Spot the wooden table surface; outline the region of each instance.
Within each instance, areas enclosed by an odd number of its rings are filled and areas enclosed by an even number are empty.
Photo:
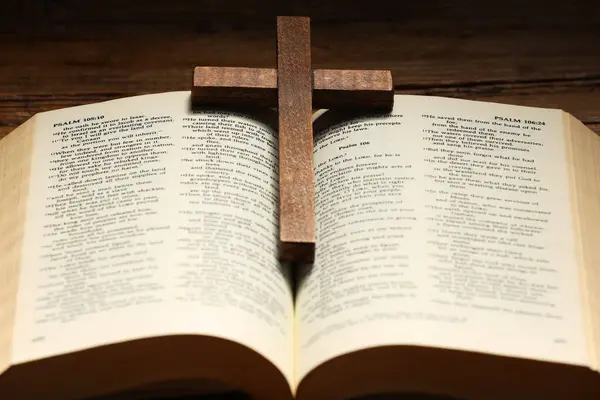
[[[0,9],[0,138],[37,112],[138,94],[190,89],[193,66],[204,65],[275,67],[275,15],[309,15],[312,19],[313,65],[319,68],[388,68],[393,71],[395,88],[399,93],[428,94],[563,109],[573,114],[597,132],[600,128],[600,8],[595,1],[497,1],[453,0],[386,1],[314,0],[297,1],[269,0],[149,0],[143,1],[93,0],[10,1]]]
[[[395,88],[398,93],[425,94],[563,109],[573,114],[594,130],[600,133],[600,6],[594,1],[505,0],[501,1],[462,0],[370,1],[332,0],[149,0],[143,1],[93,0],[9,1],[0,7],[0,138],[38,112],[139,94],[190,89],[193,66],[200,65],[275,67],[275,15],[309,15],[312,19],[313,64],[315,68],[384,68],[393,70]]]

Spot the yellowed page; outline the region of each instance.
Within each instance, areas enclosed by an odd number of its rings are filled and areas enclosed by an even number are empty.
[[[32,118],[12,132],[6,137],[0,141],[0,374],[10,366],[13,337],[13,331],[21,257],[22,241],[24,232],[31,154],[33,142],[33,132],[35,125],[35,118]]]
[[[576,241],[579,251],[579,262],[582,279],[583,295],[589,333],[589,342],[591,365],[597,371],[600,367],[600,295],[599,291],[600,285],[600,143],[600,137],[571,115],[565,113],[566,143],[569,169],[571,176],[571,192],[575,223]]]
[[[317,253],[314,267],[300,285],[297,310],[297,376],[300,380],[314,367],[335,356],[367,347],[395,344],[418,345],[466,350],[589,366],[582,315],[564,141],[562,111],[418,96],[396,96],[393,114],[386,117],[360,119],[335,125],[316,139],[315,152],[317,191]]]
[[[136,97],[40,114],[38,118],[17,313],[13,362],[20,363],[86,348],[143,337],[176,334],[203,334],[226,338],[243,344],[268,358],[291,382],[292,368],[292,298],[287,274],[277,261],[277,224],[276,135],[268,125],[239,114],[220,112],[190,113],[188,91]]]

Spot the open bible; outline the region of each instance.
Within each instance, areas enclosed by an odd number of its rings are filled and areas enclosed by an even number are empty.
[[[469,398],[600,398],[600,152],[600,138],[564,111],[431,97],[397,95],[391,114],[351,116],[325,112],[315,118],[314,150],[317,234],[315,263],[296,270],[278,261],[278,152],[274,113],[218,110],[190,111],[188,91],[134,97],[38,114],[0,141],[0,399],[70,399],[109,395],[143,397],[241,390],[258,399],[343,399],[384,393],[426,393]]]

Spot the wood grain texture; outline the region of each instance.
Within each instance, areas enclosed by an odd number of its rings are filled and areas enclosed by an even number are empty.
[[[313,107],[317,109],[346,108],[392,110],[394,101],[394,90],[391,71],[387,70],[352,70],[330,69],[318,69],[313,71]]]
[[[269,68],[223,67],[198,66],[194,69],[191,93],[192,107],[213,106],[232,106],[277,107],[277,70]],[[359,70],[317,69],[312,72],[313,109],[341,108],[382,109],[392,110],[393,105],[393,98],[394,92],[391,72],[386,70]]]
[[[551,2],[536,0],[525,2],[514,0],[482,2],[474,0],[402,2],[374,1],[356,4],[341,0],[313,0],[280,2],[276,0],[146,1],[91,0],[84,3],[73,0],[38,1],[24,0],[3,5],[0,22],[0,138],[37,112],[138,94],[188,89],[195,65],[220,65],[275,68],[275,15],[305,14],[311,17],[313,68],[345,68],[352,69],[389,68],[393,73],[396,92],[426,94],[566,109],[597,132],[600,119],[600,14],[594,1]]]
[[[312,80],[310,34],[310,19],[303,17],[277,17],[277,68],[278,84],[279,198],[280,256],[281,260],[310,263],[314,261],[316,234],[315,209],[315,184],[313,159],[312,108]]]
[[[194,70],[191,94],[192,107],[209,106],[233,106],[272,107],[277,104],[277,70],[268,68],[220,67],[206,67],[198,66]]]

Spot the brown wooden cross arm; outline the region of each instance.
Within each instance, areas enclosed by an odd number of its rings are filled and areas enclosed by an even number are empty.
[[[280,224],[280,256],[281,260],[309,263],[314,261],[315,243],[316,236],[312,122],[312,109],[370,109],[391,110],[393,103],[393,88],[391,72],[386,70],[349,70],[311,69],[310,34],[310,20],[306,17],[277,17],[277,69],[222,67],[196,67],[194,71],[192,94],[192,106],[255,106],[274,107],[278,108]]]
[[[230,106],[277,107],[278,101],[278,78],[277,69],[265,68],[230,67],[195,67],[194,72],[192,100],[196,106]],[[355,108],[359,110],[370,109],[385,110],[390,108],[393,104],[393,90],[391,72],[387,70],[354,70],[332,69],[314,69],[311,74],[313,94],[312,105],[314,109],[350,109]]]

